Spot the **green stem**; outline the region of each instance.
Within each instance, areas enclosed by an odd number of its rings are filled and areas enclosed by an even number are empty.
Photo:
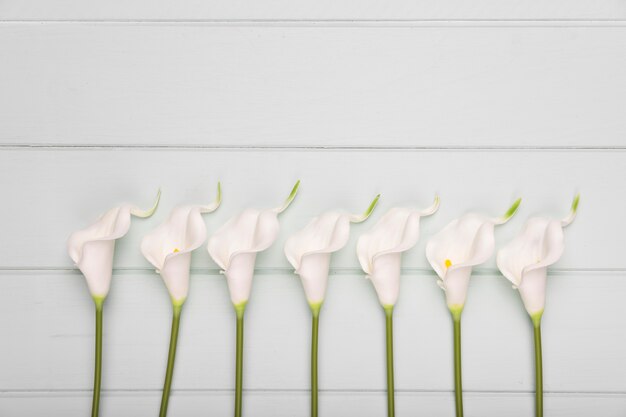
[[[235,306],[237,319],[236,336],[236,378],[235,401],[235,417],[242,417],[242,393],[243,371],[243,347],[244,325],[244,319],[245,303],[243,303]]]
[[[461,311],[457,312],[453,312],[454,336],[454,361],[455,383],[455,393],[456,415],[458,417],[463,417],[463,402],[462,379],[461,347]]]
[[[387,370],[387,386],[388,408],[388,417],[395,417],[394,397],[395,395],[394,386],[394,375],[393,352],[393,306],[385,306],[386,324],[386,348]]]
[[[92,417],[98,417],[99,413],[99,408],[101,385],[102,352],[102,338],[103,316],[103,311],[104,297],[94,297],[94,300],[96,308],[96,326],[95,349],[95,358],[94,381],[92,407]]]
[[[311,306],[312,316],[312,331],[311,354],[311,417],[318,417],[318,341],[319,317],[321,305],[317,305],[315,306]]]
[[[182,304],[173,304],[173,315],[169,350],[166,374],[162,396],[160,411],[159,417],[165,417],[167,413],[169,398],[173,374],[175,360],[181,313],[182,309]]]
[[[533,316],[534,338],[535,356],[536,396],[536,417],[543,417],[543,387],[542,364],[542,354],[540,317],[536,319]]]

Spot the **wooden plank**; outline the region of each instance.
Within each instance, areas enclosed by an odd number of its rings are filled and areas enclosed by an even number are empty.
[[[626,26],[621,24],[587,27],[536,26],[434,27],[415,25],[369,27],[267,26],[226,26],[206,24],[24,24],[0,23],[0,56],[5,58],[0,69],[0,144],[117,145],[348,147],[623,147],[626,127],[622,109],[626,107]]]
[[[4,333],[0,351],[0,391],[40,390],[88,390],[92,384],[93,332],[93,308],[82,279],[78,274],[30,272],[0,274],[0,326]],[[624,346],[626,334],[620,315],[615,313],[626,293],[626,280],[623,273],[568,273],[550,277],[547,307],[543,325],[545,388],[547,392],[622,393],[626,391]],[[533,371],[532,327],[517,294],[502,276],[484,275],[473,278],[463,321],[464,388],[469,391],[532,392],[534,382]],[[159,390],[162,386],[169,333],[171,307],[163,284],[155,274],[124,273],[115,277],[105,312],[103,389],[111,390]],[[287,273],[257,276],[246,318],[245,361],[245,388],[253,390],[306,390],[308,386],[310,319],[299,280]],[[332,275],[320,325],[320,387],[325,390],[381,391],[385,389],[384,317],[370,283],[358,275]],[[452,389],[452,336],[451,321],[441,292],[431,275],[415,274],[403,277],[402,293],[395,315],[396,388],[401,391],[448,391]],[[234,315],[222,276],[193,275],[189,299],[183,313],[174,383],[174,390],[230,390],[234,384]]]
[[[13,0],[0,3],[0,14],[4,19],[15,20],[192,20],[347,20],[478,20],[502,19],[509,20],[545,19],[582,20],[622,19],[626,18],[626,9],[622,1],[604,0],[594,2],[554,0],[540,2],[526,2],[518,0],[480,0],[469,4],[456,0],[420,0],[416,1],[400,0],[382,3],[369,0],[360,1],[352,0],[333,1],[323,0],[315,2],[299,0],[293,1],[281,0],[259,3],[251,1],[228,2],[213,0],[202,2],[188,0],[177,2],[175,7],[163,0],[148,1],[144,0],[113,0],[103,4],[92,1],[67,0],[53,5],[43,0]]]
[[[35,415],[49,414],[56,409],[66,417],[83,416],[90,408],[90,396],[86,393],[75,393],[44,395],[43,394],[0,395],[0,410],[13,417],[29,417]],[[622,417],[626,404],[626,398],[622,395],[573,395],[547,394],[545,398],[545,413],[555,417],[574,417],[600,414],[604,417]],[[509,417],[526,417],[533,414],[533,399],[531,394],[467,393],[464,400],[466,415],[492,417],[505,415]],[[332,393],[320,392],[320,414],[330,417],[360,416],[365,417],[376,417],[386,414],[385,393]],[[245,412],[258,417],[304,417],[309,415],[308,394],[288,392],[264,393],[246,393],[244,401]],[[227,415],[232,412],[233,397],[228,393],[182,393],[173,391],[168,415],[194,417],[206,416],[208,412],[217,415]],[[159,406],[160,394],[155,392],[147,393],[115,393],[111,394],[104,392],[100,414],[104,417],[146,417],[154,415]],[[454,414],[454,399],[450,393],[398,393],[396,399],[397,414],[410,415],[448,416]]]
[[[149,206],[159,185],[163,191],[162,204],[153,218],[147,220],[135,219],[128,235],[118,243],[115,267],[152,269],[139,250],[141,238],[165,219],[173,206],[185,203],[204,203],[214,198],[217,179],[223,182],[224,202],[217,212],[205,216],[209,235],[228,219],[248,206],[273,207],[283,201],[297,178],[302,180],[301,192],[291,208],[281,216],[282,229],[275,245],[258,257],[258,268],[291,268],[282,252],[286,238],[304,226],[313,217],[326,210],[341,209],[362,212],[376,193],[382,193],[380,206],[368,223],[353,226],[351,239],[345,248],[333,256],[333,267],[360,271],[355,253],[356,239],[391,207],[412,202],[420,207],[429,206],[436,192],[442,197],[439,213],[422,221],[422,236],[417,246],[404,256],[404,267],[429,269],[424,253],[426,240],[453,219],[468,211],[475,210],[498,216],[520,195],[524,200],[517,216],[496,231],[497,248],[517,235],[527,217],[535,215],[565,216],[575,191],[582,193],[579,217],[566,231],[567,249],[555,268],[580,269],[624,269],[623,238],[626,234],[626,202],[618,192],[622,187],[626,154],[622,152],[486,152],[300,151],[270,152],[264,151],[128,150],[117,151],[61,150],[5,150],[0,152],[0,193],[7,201],[0,206],[0,218],[7,219],[0,234],[0,265],[4,268],[38,267],[67,268],[73,266],[66,252],[66,238],[75,230],[87,226],[109,207],[126,201]],[[216,268],[204,246],[194,253],[193,266],[199,268]],[[482,267],[495,268],[493,258]]]

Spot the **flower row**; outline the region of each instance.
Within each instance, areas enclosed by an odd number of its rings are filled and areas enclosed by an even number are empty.
[[[428,261],[439,277],[438,284],[444,290],[447,304],[455,324],[455,350],[458,354],[458,365],[455,379],[457,415],[462,415],[460,360],[460,319],[465,301],[472,268],[486,261],[495,249],[494,228],[508,221],[515,213],[520,203],[519,198],[502,217],[493,217],[471,212],[451,222],[427,242],[426,253]],[[237,313],[237,366],[235,415],[240,417],[242,405],[241,378],[244,310],[251,293],[256,254],[270,247],[277,237],[279,229],[278,217],[295,198],[299,187],[299,180],[282,206],[265,210],[247,209],[229,220],[208,239],[207,251],[225,275],[231,299]],[[162,277],[171,296],[174,310],[170,351],[161,407],[161,417],[166,415],[174,363],[180,314],[189,290],[189,274],[192,252],[205,242],[207,233],[202,214],[214,211],[221,203],[220,183],[215,201],[208,205],[189,205],[174,208],[166,221],[142,239],[141,252]],[[437,212],[440,199],[436,197],[434,203],[426,209],[399,207],[389,209],[370,231],[360,236],[357,243],[357,254],[360,265],[373,284],[387,317],[388,357],[388,413],[394,416],[393,385],[393,354],[390,336],[393,308],[397,301],[400,287],[401,254],[418,242],[420,218]],[[378,201],[377,195],[366,211],[359,215],[341,211],[328,211],[314,218],[301,230],[287,239],[284,250],[287,258],[301,279],[306,297],[313,313],[312,339],[311,416],[317,416],[317,333],[320,310],[325,297],[331,254],[343,248],[349,239],[351,223],[363,222],[371,215]],[[497,265],[504,276],[517,288],[537,331],[544,310],[547,267],[558,260],[564,249],[563,228],[571,223],[576,214],[579,199],[576,195],[568,216],[563,219],[537,217],[529,219],[518,236],[497,253]],[[128,233],[132,216],[150,217],[158,206],[160,191],[153,207],[145,211],[129,204],[110,209],[94,225],[70,235],[68,249],[71,258],[83,273],[96,306],[96,374],[92,415],[97,415],[99,403],[99,381],[101,362],[101,328],[103,304],[110,288],[115,241]],[[537,380],[538,405],[540,380]]]

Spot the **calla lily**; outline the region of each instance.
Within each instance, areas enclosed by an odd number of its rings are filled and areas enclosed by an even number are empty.
[[[206,227],[201,214],[212,212],[217,209],[221,202],[221,187],[218,181],[217,194],[215,201],[205,206],[201,205],[188,205],[174,208],[165,222],[159,226],[151,233],[145,236],[141,244],[141,250],[144,256],[156,269],[163,279],[171,298],[173,306],[173,317],[167,368],[161,404],[160,417],[166,417],[172,380],[180,319],[183,305],[188,295],[191,258],[191,252],[201,246],[206,238]]]
[[[438,285],[445,291],[446,301],[453,318],[454,332],[455,393],[457,417],[463,417],[461,363],[461,315],[466,299],[472,268],[486,261],[493,253],[495,244],[494,231],[494,226],[506,223],[516,212],[522,199],[517,199],[503,217],[493,218],[473,213],[467,214],[449,223],[444,229],[429,240],[426,249],[426,257],[438,276]]]
[[[88,228],[75,232],[69,237],[67,245],[70,257],[85,276],[88,288],[95,303],[96,315],[95,360],[94,382],[92,406],[92,417],[97,417],[99,413],[100,390],[101,385],[102,349],[102,329],[104,301],[109,292],[112,277],[113,261],[116,240],[122,237],[128,232],[131,222],[131,216],[146,218],[152,216],[158,205],[161,193],[159,189],[154,205],[149,210],[142,210],[133,205],[126,204],[110,209]]]
[[[264,210],[252,209],[247,209],[238,215],[228,220],[223,226],[219,228],[209,240],[207,249],[210,255],[226,276],[232,302],[236,306],[246,303],[250,295],[256,258],[256,254],[270,247],[277,237],[280,228],[277,216],[287,208],[295,197],[300,183],[298,180],[286,201],[279,207]]]
[[[572,203],[570,213],[563,220],[540,217],[531,218],[527,221],[520,234],[507,245],[500,250],[497,255],[497,265],[504,276],[513,283],[513,288],[518,289],[526,310],[530,316],[534,327],[536,391],[536,416],[543,416],[543,389],[541,339],[541,318],[544,312],[546,291],[547,267],[558,261],[564,250],[564,241],[563,228],[569,225],[574,219],[576,215],[580,196],[576,195]]]
[[[356,215],[341,211],[331,211],[314,218],[300,231],[293,235],[286,241],[285,250],[286,257],[295,269],[295,273],[300,275],[308,302],[313,307],[322,303],[324,299],[327,285],[331,254],[345,246],[349,238],[351,221],[357,223],[366,220],[373,211],[381,195],[377,195],[363,215]]]
[[[574,220],[580,196],[576,196],[572,204],[571,210],[568,216],[562,220],[539,217],[529,219],[519,235],[507,245],[498,251],[497,258],[497,265],[504,276],[512,283],[514,288],[518,289],[528,314],[532,317],[542,314],[545,306],[545,295],[547,272],[547,267],[558,261],[564,250],[564,240],[563,229]]]
[[[141,250],[145,258],[156,268],[156,272],[162,276],[174,304],[183,304],[188,295],[191,252],[201,246],[206,239],[206,227],[201,214],[209,213],[217,209],[221,202],[221,187],[218,183],[218,195],[214,202],[206,206],[198,205],[187,205],[174,208],[166,221],[143,239],[141,245]]]
[[[504,216],[497,218],[488,217],[480,214],[470,213],[452,221],[444,229],[429,240],[426,247],[426,256],[430,264],[439,277],[438,284],[445,292],[448,308],[452,311],[462,311],[466,298],[472,268],[486,261],[493,253],[495,244],[494,231],[494,226],[506,223],[514,214],[522,199],[518,199],[511,207]]]
[[[240,417],[242,410],[242,376],[243,354],[243,320],[245,307],[250,296],[256,258],[257,253],[270,247],[277,237],[279,229],[278,214],[286,210],[296,196],[300,183],[297,181],[288,197],[282,205],[278,207],[264,210],[250,209],[245,210],[240,214],[228,220],[209,240],[207,249],[210,255],[222,270],[226,277],[231,299],[236,311],[237,321],[236,381],[235,398],[235,416]]]
[[[104,299],[108,295],[111,281],[113,260],[116,240],[124,236],[129,230],[132,216],[143,218],[149,217],[155,212],[161,196],[160,189],[153,205],[149,210],[142,210],[135,206],[126,204],[110,209],[93,224],[85,229],[75,232],[69,237],[67,246],[70,257],[86,278],[87,284],[92,297]]]
[[[317,365],[317,351],[320,308],[324,300],[327,286],[331,255],[345,246],[349,238],[351,222],[358,223],[365,221],[372,213],[380,197],[378,194],[363,214],[357,215],[341,211],[331,211],[314,218],[301,230],[288,239],[285,246],[285,253],[288,260],[295,269],[295,273],[300,275],[307,299],[312,312],[311,402],[311,416],[316,417],[318,412]]]
[[[357,255],[362,268],[372,282],[377,293],[380,302],[383,307],[394,307],[399,295],[401,260],[401,254],[414,246],[419,238],[419,221],[422,216],[429,216],[436,212],[439,206],[439,198],[436,196],[434,203],[426,209],[420,210],[409,208],[393,208],[384,215],[370,231],[360,236],[357,245]]]
[[[357,255],[362,268],[370,279],[374,286],[380,302],[384,309],[386,318],[387,387],[388,405],[388,416],[393,417],[395,413],[394,372],[393,359],[393,309],[399,295],[401,264],[401,253],[408,250],[417,243],[419,236],[419,222],[421,217],[431,215],[436,212],[439,206],[439,199],[437,195],[433,204],[425,210],[418,210],[410,208],[393,208],[384,215],[369,232],[361,235],[357,243]]]

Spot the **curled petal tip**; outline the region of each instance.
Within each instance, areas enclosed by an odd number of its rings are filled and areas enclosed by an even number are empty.
[[[368,207],[366,211],[363,214],[359,215],[352,215],[350,220],[355,223],[359,223],[364,221],[367,220],[375,208],[379,200],[381,195],[379,194],[375,196],[375,197]]]
[[[146,210],[142,210],[136,207],[131,209],[131,214],[137,217],[143,218],[147,218],[153,215],[157,208],[160,201],[161,193],[161,189],[159,188],[157,192],[156,198],[154,203],[152,207]]]
[[[298,180],[293,187],[290,194],[289,195],[285,201],[282,206],[274,210],[278,213],[281,213],[286,210],[295,198],[297,194],[300,184],[300,180]]]
[[[572,202],[571,208],[569,213],[561,222],[561,226],[565,227],[572,223],[576,216],[580,197],[580,196],[579,192],[574,198]]]
[[[511,206],[504,215],[495,221],[496,224],[503,224],[510,220],[516,212],[517,211],[522,199],[518,198]]]
[[[434,201],[431,206],[421,211],[420,214],[422,216],[429,216],[433,214],[438,210],[440,203],[440,199],[438,195],[435,195],[435,197]]]
[[[221,184],[218,180],[217,187],[217,195],[214,201],[211,203],[205,206],[201,206],[200,211],[202,213],[209,213],[214,211],[220,206],[222,199]]]

